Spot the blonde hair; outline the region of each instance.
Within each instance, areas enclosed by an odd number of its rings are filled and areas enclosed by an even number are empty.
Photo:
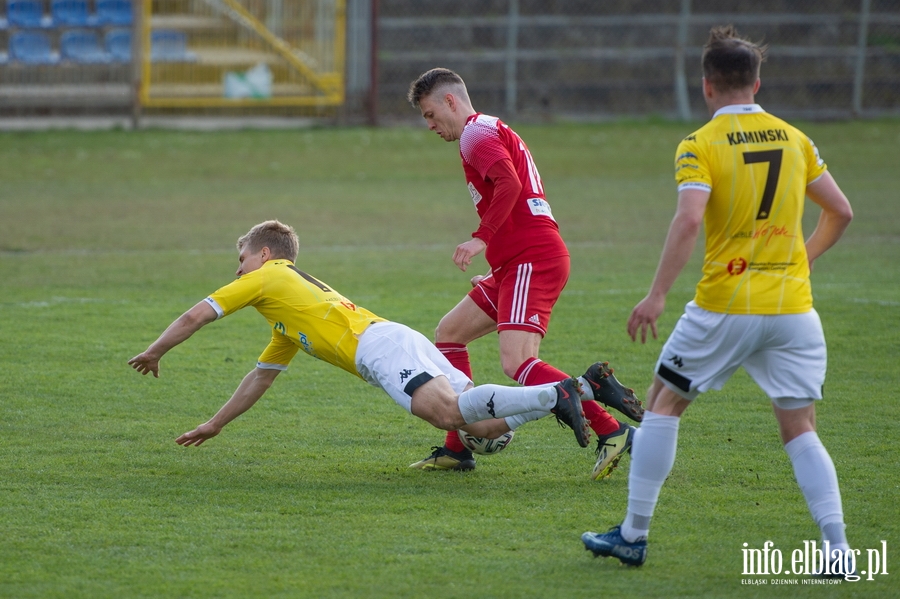
[[[246,247],[253,252],[258,252],[264,247],[268,247],[274,259],[288,259],[294,262],[299,251],[299,242],[297,234],[293,228],[276,220],[268,220],[256,225],[237,240],[237,248],[240,252]]]

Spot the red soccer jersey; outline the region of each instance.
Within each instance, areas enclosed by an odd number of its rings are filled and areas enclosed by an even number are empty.
[[[545,197],[542,183],[534,161],[526,145],[516,133],[496,117],[477,113],[468,119],[459,140],[461,157],[468,188],[481,221],[480,227],[473,235],[489,242],[484,256],[493,270],[512,263],[522,263],[569,255]],[[517,198],[494,198],[495,182],[486,179],[487,173],[494,164],[505,158],[510,159],[523,189]]]

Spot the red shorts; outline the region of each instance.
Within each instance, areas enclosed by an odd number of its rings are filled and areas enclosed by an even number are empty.
[[[536,262],[509,265],[496,270],[478,283],[468,295],[477,305],[497,323],[497,330],[518,330],[536,332],[544,336],[550,321],[551,311],[567,282],[570,268],[570,260],[568,255]]]

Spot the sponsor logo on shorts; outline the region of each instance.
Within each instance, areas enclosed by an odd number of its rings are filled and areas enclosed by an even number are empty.
[[[528,321],[534,324],[538,325],[542,324],[540,322],[539,316],[536,314],[527,319],[529,320]]]
[[[684,365],[683,361],[681,357],[677,355],[673,355],[670,357],[666,359],[670,361],[679,368],[683,367]]]

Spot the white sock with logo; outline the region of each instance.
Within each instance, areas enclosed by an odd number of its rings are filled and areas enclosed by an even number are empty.
[[[622,537],[629,543],[648,536],[650,520],[655,509],[660,491],[674,464],[680,417],[659,415],[649,411],[644,413],[644,418],[633,439],[629,480],[628,511],[621,528]]]
[[[823,540],[828,540],[833,548],[844,550],[849,548],[844,530],[842,503],[836,471],[832,459],[815,431],[811,431],[800,435],[783,446],[791,461],[795,475],[813,518],[822,530]]]
[[[475,387],[459,395],[458,402],[460,411],[467,424],[494,418],[503,418],[519,414],[539,411],[545,415],[550,413],[551,408],[555,407],[557,395],[554,384],[528,387],[511,387],[487,384]]]

